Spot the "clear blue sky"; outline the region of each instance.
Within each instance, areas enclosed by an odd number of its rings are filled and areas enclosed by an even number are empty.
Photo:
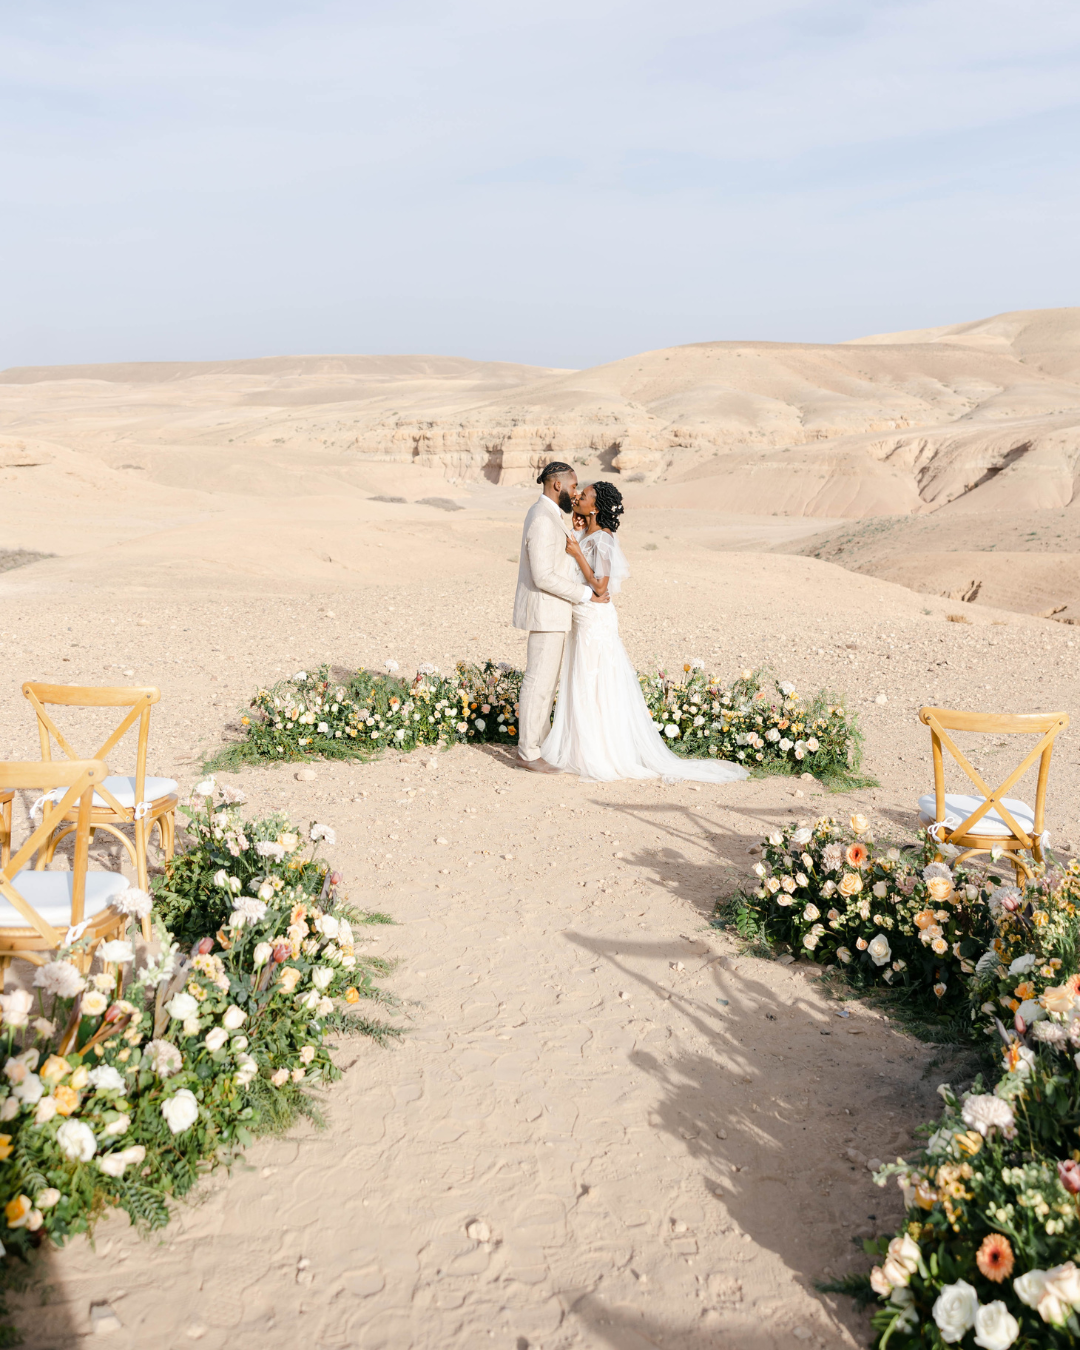
[[[579,367],[666,345],[712,339],[838,340],[866,333],[963,321],[1003,310],[1080,304],[1076,257],[1080,230],[1080,7],[1075,0],[534,0],[391,0],[288,4],[273,0],[188,0],[176,5],[41,0],[0,14],[0,230],[4,273],[0,365],[141,359],[200,359],[302,352],[444,353]]]

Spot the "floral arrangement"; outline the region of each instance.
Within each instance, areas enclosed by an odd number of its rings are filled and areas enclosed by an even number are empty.
[[[328,667],[305,672],[256,693],[242,719],[244,739],[228,747],[211,762],[211,768],[235,767],[242,763],[300,759],[317,755],[329,758],[367,758],[388,747],[409,751],[421,745],[443,746],[474,741],[516,744],[518,703],[523,673],[503,663],[458,664],[452,677],[443,676],[434,665],[422,665],[412,681],[399,677],[397,663],[390,661],[384,674],[358,670],[347,682],[333,681]],[[687,663],[678,681],[663,673],[638,677],[656,728],[676,754],[691,756],[720,756],[766,772],[807,771],[836,785],[852,786],[860,782],[861,739],[854,714],[822,693],[807,701],[785,682],[768,691],[761,672],[746,671],[729,687],[705,677],[702,661]]]
[[[453,676],[443,676],[435,665],[423,664],[412,681],[397,676],[398,663],[388,660],[385,674],[359,670],[345,682],[334,681],[327,665],[313,672],[302,671],[270,688],[259,689],[241,719],[246,738],[213,761],[216,767],[271,759],[290,760],[318,755],[327,758],[368,758],[389,747],[408,752],[421,745],[441,746],[472,741],[517,741],[516,713],[522,674],[503,663],[486,662],[481,666],[458,663]]]
[[[904,1192],[908,1220],[899,1234],[864,1244],[878,1262],[870,1273],[825,1286],[879,1302],[873,1318],[879,1350],[971,1346],[994,1350],[1080,1347],[1080,964],[1078,957],[1080,864],[1042,866],[1022,888],[988,871],[950,865],[958,850],[926,840],[924,846],[878,846],[865,817],[855,814],[845,826],[828,817],[774,832],[763,843],[754,886],[738,894],[720,910],[744,935],[769,944],[782,942],[859,986],[889,987],[977,1036],[983,1030],[997,1039],[1002,1052],[998,1080],[990,1091],[980,1078],[962,1095],[943,1084],[944,1110],[917,1157],[886,1166],[875,1177],[881,1186],[894,1177]]]
[[[809,771],[819,778],[856,775],[861,761],[861,738],[854,715],[839,701],[821,692],[807,701],[790,682],[773,682],[769,691],[763,671],[744,670],[736,681],[725,687],[704,673],[704,663],[698,660],[685,664],[677,677],[660,670],[655,676],[638,675],[650,714],[674,753],[686,756],[714,756],[770,771]]]
[[[904,1191],[909,1220],[894,1240],[875,1243],[875,1254],[884,1258],[869,1274],[868,1287],[882,1302],[874,1316],[878,1347],[973,1345],[989,1350],[1035,1350],[1080,1345],[1080,1200],[1080,1151],[1077,1147],[1077,1122],[1080,1117],[1080,1072],[1075,1059],[1080,1042],[1080,976],[1072,976],[1064,985],[1046,987],[1035,1021],[1005,1032],[1000,1079],[990,1093],[979,1078],[962,1096],[943,1084],[944,1111],[916,1161],[898,1161],[877,1174],[880,1186],[894,1176]]]
[[[299,1113],[318,1117],[309,1089],[338,1077],[326,1036],[347,1027],[385,1037],[396,1029],[352,1015],[356,1003],[381,997],[373,979],[386,965],[360,954],[358,928],[383,916],[356,913],[338,894],[339,877],[307,850],[297,829],[280,829],[280,818],[243,824],[236,817],[238,793],[220,793],[209,780],[199,786],[204,805],[194,814],[194,848],[171,868],[160,892],[186,935],[180,943],[155,913],[158,952],[138,967],[133,943],[123,937],[98,946],[92,968],[83,941],[75,941],[36,971],[32,991],[17,989],[0,996],[0,1025],[5,1061],[0,1083],[0,1237],[6,1250],[25,1254],[46,1235],[58,1242],[88,1229],[108,1206],[123,1208],[139,1226],[154,1228],[167,1223],[169,1198],[183,1195],[213,1166],[233,1160],[256,1135],[287,1126]],[[111,903],[135,920],[151,912],[151,896],[131,889]]]
[[[763,840],[761,861],[753,865],[758,884],[737,894],[721,908],[721,917],[730,919],[742,935],[771,945],[780,942],[816,962],[841,967],[848,981],[860,986],[879,985],[911,991],[938,1015],[970,1002],[969,982],[995,933],[990,902],[995,880],[927,859],[928,850],[879,847],[865,816],[853,815],[845,826],[830,817],[776,831]]]

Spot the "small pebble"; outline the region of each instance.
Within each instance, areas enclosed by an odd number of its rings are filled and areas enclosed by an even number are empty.
[[[309,782],[315,780],[317,776],[316,772],[312,769],[308,768],[304,768],[295,772],[295,777],[296,781],[305,782]]]
[[[466,1227],[466,1234],[470,1239],[479,1243],[486,1243],[490,1241],[491,1235],[491,1231],[489,1225],[485,1222],[481,1220],[473,1220]]]
[[[93,1334],[104,1334],[116,1332],[123,1329],[123,1325],[111,1305],[106,1302],[90,1304],[90,1326]]]

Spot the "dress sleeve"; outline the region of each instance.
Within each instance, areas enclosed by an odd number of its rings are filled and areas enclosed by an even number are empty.
[[[629,574],[629,569],[624,556],[614,536],[601,531],[590,537],[590,551],[589,560],[595,577],[609,577],[609,594],[617,594],[621,588],[621,583]]]

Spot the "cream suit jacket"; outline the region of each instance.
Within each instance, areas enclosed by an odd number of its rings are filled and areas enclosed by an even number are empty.
[[[581,573],[573,559],[565,552],[566,534],[558,505],[542,494],[526,515],[524,524],[513,618],[514,627],[531,631],[570,631],[573,604],[592,600],[591,587],[582,584]]]

